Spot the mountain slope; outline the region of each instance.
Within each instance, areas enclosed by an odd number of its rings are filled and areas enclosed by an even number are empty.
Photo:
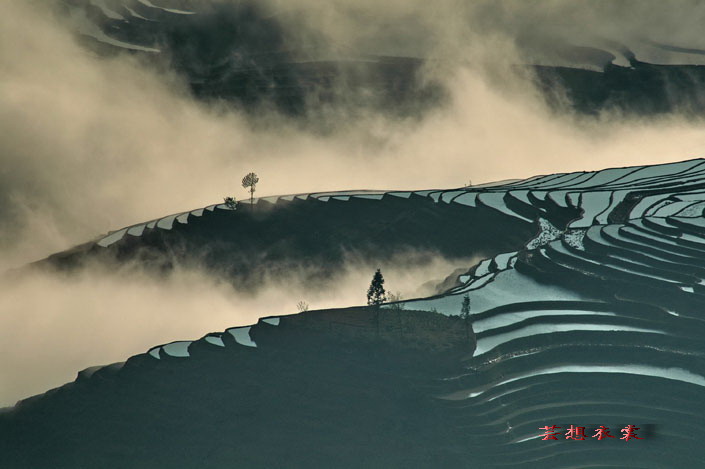
[[[361,467],[686,467],[699,464],[705,455],[696,435],[705,414],[705,321],[705,253],[705,160],[545,176],[445,191],[310,194],[258,200],[252,211],[245,205],[232,212],[221,206],[175,215],[113,232],[79,249],[50,258],[46,264],[79,266],[83,259],[143,262],[133,255],[140,243],[155,245],[149,230],[189,246],[199,246],[210,234],[217,238],[239,223],[295,224],[297,205],[323,211],[331,220],[326,236],[351,213],[384,214],[403,228],[390,234],[468,253],[480,239],[488,256],[457,279],[457,285],[441,295],[381,307],[304,313],[260,320],[257,325],[209,335],[197,341],[160,345],[119,365],[81,372],[76,382],[22,402],[0,415],[3,466],[20,467],[24,464],[87,467],[120,463],[136,467],[225,467],[320,466]],[[385,238],[375,216],[355,218],[349,246]],[[442,224],[445,217],[473,219],[472,230],[428,238],[428,222]],[[472,300],[471,332],[458,316],[465,293]],[[563,433],[571,425],[587,427],[587,441],[566,440]],[[560,440],[544,442],[542,427],[559,426]],[[620,429],[633,424],[640,440],[620,441]],[[591,436],[601,424],[618,437],[599,441]],[[204,222],[206,214],[225,223]],[[172,260],[183,252],[171,249]]]
[[[86,47],[102,55],[133,54],[180,74],[198,98],[211,101],[226,101],[250,111],[273,108],[286,115],[323,117],[316,124],[326,125],[329,108],[345,109],[337,118],[364,116],[368,111],[399,116],[417,116],[447,102],[450,94],[439,79],[432,79],[425,70],[429,60],[432,69],[438,65],[434,59],[413,51],[414,43],[424,41],[412,32],[410,37],[386,37],[386,43],[362,49],[336,42],[313,26],[309,16],[316,13],[298,6],[274,7],[275,3],[244,1],[240,2],[167,0],[63,0],[56,5]],[[702,116],[702,92],[705,81],[703,49],[654,42],[647,36],[625,42],[613,37],[552,37],[548,27],[532,31],[531,37],[517,37],[519,74],[532,76],[548,103],[559,110],[565,107],[583,114],[598,115],[605,110],[640,116],[679,113]],[[399,45],[413,49],[397,51]]]

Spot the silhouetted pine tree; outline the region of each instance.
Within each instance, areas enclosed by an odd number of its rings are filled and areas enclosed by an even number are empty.
[[[470,299],[468,294],[466,293],[463,298],[463,301],[461,309],[461,316],[466,322],[469,321],[470,313]]]
[[[466,338],[469,339],[471,330],[470,317],[470,312],[471,308],[469,295],[466,293],[463,298],[461,309],[461,316],[465,323],[466,331]],[[473,332],[473,338],[474,336],[474,330]]]
[[[384,288],[384,279],[380,269],[377,269],[374,275],[367,293],[367,301],[368,305],[379,305],[387,300],[386,296],[386,292]]]

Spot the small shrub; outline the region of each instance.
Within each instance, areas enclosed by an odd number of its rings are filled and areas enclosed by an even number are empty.
[[[391,293],[388,294],[388,301],[394,303],[388,307],[393,311],[397,312],[402,311],[405,307],[404,303],[399,303],[403,298],[399,291],[395,293],[397,294]]]
[[[229,209],[234,210],[237,208],[237,202],[235,198],[231,197],[224,197],[224,203]]]

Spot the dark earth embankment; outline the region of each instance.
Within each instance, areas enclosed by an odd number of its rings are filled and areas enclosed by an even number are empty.
[[[357,199],[320,201],[312,199],[273,203],[259,201],[251,211],[249,204],[242,204],[236,211],[217,209],[205,212],[199,217],[189,216],[187,224],[175,223],[172,229],[146,228],[141,236],[127,236],[106,248],[90,243],[54,255],[33,265],[69,270],[93,263],[146,268],[156,272],[169,272],[176,266],[202,269],[230,282],[239,290],[254,291],[268,280],[277,280],[295,274],[304,282],[322,287],[333,285],[349,260],[381,266],[408,258],[410,266],[422,264],[440,256],[449,260],[468,259],[475,256],[487,256],[518,249],[538,231],[536,225],[486,207],[470,207],[460,204],[436,203],[428,198],[413,194],[408,198],[386,195],[380,200]],[[575,211],[563,213],[558,208],[555,213],[559,224],[575,216]]]
[[[461,369],[461,359],[474,351],[474,339],[467,339],[464,321],[424,311],[400,311],[352,308],[343,310],[309,312],[282,318],[277,326],[262,321],[249,332],[257,347],[240,346],[229,333],[222,333],[223,347],[202,339],[189,345],[190,357],[178,358],[162,353],[160,360],[146,354],[133,357],[124,364],[81,373],[75,382],[23,402],[0,415],[0,466],[4,468],[37,467],[105,468],[220,467],[401,467],[462,466],[464,446],[447,422],[448,411],[435,396],[440,392],[440,377]]]

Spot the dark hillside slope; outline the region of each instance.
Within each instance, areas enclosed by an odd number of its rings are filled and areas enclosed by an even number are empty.
[[[165,352],[132,357],[124,364],[80,373],[77,381],[34,399],[23,401],[14,411],[0,415],[0,467],[142,468],[325,467],[376,467],[461,464],[464,450],[461,437],[443,421],[446,413],[433,396],[441,389],[437,379],[459,367],[461,358],[474,350],[461,320],[427,312],[405,311],[403,318],[393,312],[383,312],[379,319],[372,308],[304,313],[258,324],[245,332],[252,339],[248,347],[237,342],[237,333],[213,334],[188,346],[189,357],[174,357]]]
[[[340,118],[356,119],[371,113],[416,118],[451,101],[452,92],[427,69],[450,68],[463,64],[440,64],[433,59],[413,54],[413,45],[404,49],[404,56],[390,56],[397,48],[392,44],[383,44],[373,50],[360,50],[331,42],[329,37],[312,27],[308,10],[290,4],[278,11],[268,10],[266,3],[251,1],[225,2],[217,0],[142,2],[138,0],[60,0],[54,7],[71,22],[83,46],[101,55],[132,54],[182,77],[196,98],[211,102],[228,103],[255,116],[263,109],[273,109],[302,123],[310,117],[318,131],[333,129]],[[517,76],[532,76],[549,104],[562,112],[565,106],[582,114],[597,115],[605,111],[616,111],[641,117],[682,112],[702,118],[704,109],[705,69],[701,64],[702,50],[652,43],[647,36],[634,41],[634,47],[646,54],[657,52],[665,64],[647,63],[650,55],[639,56],[612,38],[595,39],[579,46],[573,46],[575,39],[547,37],[548,31],[532,31],[538,41],[532,45],[519,41],[525,46],[526,62],[518,65]],[[557,47],[561,59],[536,66],[529,57],[548,55]],[[407,36],[386,39],[408,42]],[[336,119],[330,120],[331,110],[337,110]]]
[[[115,261],[124,265],[130,264],[162,271],[171,269],[175,264],[200,267],[230,280],[235,287],[253,291],[265,280],[299,271],[310,281],[323,282],[332,281],[348,259],[373,260],[381,265],[393,258],[409,254],[440,255],[450,259],[463,259],[479,255],[489,255],[519,248],[537,229],[534,224],[487,208],[470,207],[459,204],[436,203],[430,198],[413,194],[407,198],[385,195],[378,200],[352,197],[347,200],[332,199],[325,202],[315,199],[269,202],[260,199],[251,211],[249,204],[240,204],[240,208],[234,211],[221,207],[203,211],[200,216],[188,215],[184,223],[174,222],[172,229],[146,228],[137,236],[128,235],[105,248],[96,242],[54,256],[35,265],[71,269],[93,260],[112,265]]]
[[[237,260],[239,244],[222,233],[264,223],[247,242],[270,233],[296,233],[281,257],[298,259],[298,249],[327,260],[339,242],[381,253],[395,242],[434,247],[445,254],[474,252],[478,245],[493,252],[457,277],[455,285],[442,294],[373,308],[354,308],[261,319],[256,326],[233,328],[195,340],[159,345],[120,364],[82,371],[75,382],[21,402],[0,415],[0,467],[312,467],[574,468],[603,467],[663,469],[701,466],[705,455],[699,436],[705,414],[705,159],[673,163],[551,175],[452,190],[401,192],[340,192],[259,199],[252,213],[246,205],[234,211],[212,206],[120,229],[82,247],[43,261],[64,267],[101,259],[148,262],[137,255],[152,235],[157,241],[149,262],[163,262],[197,248],[218,239]],[[585,440],[565,438],[570,425],[585,428]],[[470,301],[470,328],[458,317],[466,296]],[[558,426],[556,440],[543,440],[543,427]],[[595,439],[597,427],[606,426],[615,438]],[[619,439],[630,424],[639,439]],[[318,228],[328,237],[314,242],[307,237]],[[301,212],[316,222],[302,229]]]
[[[596,115],[605,111],[619,111],[624,114],[636,116],[658,115],[681,112],[694,116],[703,117],[705,81],[705,65],[655,65],[633,60],[630,67],[625,67],[609,64],[602,71],[586,70],[578,68],[538,66],[533,67],[540,88],[544,93],[549,104],[559,108],[564,102],[566,97],[570,108],[580,113]],[[564,90],[565,94],[558,100],[554,99],[556,89]]]

